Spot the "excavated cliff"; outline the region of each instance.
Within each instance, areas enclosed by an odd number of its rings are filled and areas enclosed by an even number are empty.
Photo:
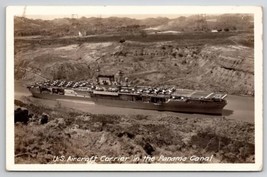
[[[218,35],[213,39],[207,39],[204,37],[195,36],[191,37],[187,34],[187,39],[179,38],[172,40],[144,41],[128,40],[121,42],[112,40],[107,42],[93,42],[88,39],[82,42],[79,40],[70,39],[71,42],[67,44],[65,38],[63,43],[58,42],[52,43],[52,41],[41,45],[36,42],[29,42],[29,40],[15,42],[15,79],[27,82],[34,82],[45,79],[86,80],[91,80],[95,77],[97,73],[114,74],[120,70],[123,71],[125,77],[128,77],[132,84],[151,85],[172,85],[181,88],[216,91],[222,91],[230,94],[245,95],[254,95],[254,62],[253,38],[252,34],[234,34],[223,36]]]

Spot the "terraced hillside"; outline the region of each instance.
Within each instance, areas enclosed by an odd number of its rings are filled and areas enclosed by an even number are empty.
[[[120,42],[120,38],[115,36],[106,37],[62,38],[41,38],[37,39],[33,38],[21,39],[15,40],[15,79],[25,81],[25,83],[38,81],[44,78],[51,79],[82,80],[90,80],[95,77],[97,73],[110,74],[116,74],[119,70],[123,71],[125,77],[128,77],[132,84],[153,85],[171,85],[181,88],[205,90],[226,92],[231,94],[246,95],[254,95],[254,79],[253,35],[249,33],[222,33],[218,34],[208,33],[185,33],[187,34],[167,35],[154,35],[141,38],[132,36],[125,38],[125,42]]]

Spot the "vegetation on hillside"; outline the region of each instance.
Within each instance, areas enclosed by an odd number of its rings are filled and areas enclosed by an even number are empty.
[[[57,156],[74,157],[87,157],[98,156],[117,157],[122,156],[130,158],[126,162],[113,161],[102,161],[98,159],[93,163],[151,163],[143,160],[145,156],[154,157],[158,159],[163,156],[172,158],[175,157],[189,157],[184,161],[170,161],[159,160],[152,163],[255,163],[254,138],[254,125],[249,123],[215,117],[203,118],[188,118],[185,116],[172,116],[161,113],[157,116],[147,115],[106,115],[85,113],[72,110],[59,106],[55,110],[43,105],[28,101],[24,102],[16,101],[17,105],[26,107],[33,116],[27,124],[15,123],[15,162],[20,164],[74,163],[87,163],[84,161],[56,161],[52,160]],[[39,118],[44,112],[49,115],[49,120],[47,124],[41,124]],[[189,158],[193,156],[206,157],[211,157],[209,161],[194,161]],[[133,161],[133,156],[141,159],[137,161]]]

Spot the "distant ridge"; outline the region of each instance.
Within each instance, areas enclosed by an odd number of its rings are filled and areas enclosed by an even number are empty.
[[[173,31],[186,31],[190,32],[195,31],[209,31],[213,29],[242,30],[249,30],[253,29],[253,17],[247,14],[243,15],[239,14],[226,14],[224,15],[212,15],[208,16],[202,15],[194,15],[186,17],[182,16],[174,19],[170,19],[166,17],[162,17],[141,19],[137,19],[122,17],[110,17],[106,18],[94,17],[86,18],[88,17],[74,18],[57,18],[53,20],[30,19],[23,17],[15,17],[14,20],[15,32],[15,36],[29,36],[34,35],[55,36],[78,35],[79,30],[86,35],[103,34],[109,33],[107,34],[130,34],[139,33],[145,29],[150,28],[154,28],[159,30],[157,31],[162,31],[166,30]]]

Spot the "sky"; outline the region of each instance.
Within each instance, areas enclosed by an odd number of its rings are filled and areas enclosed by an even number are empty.
[[[219,15],[227,13],[231,14],[254,13],[255,9],[246,7],[240,7],[226,6],[228,7],[218,6],[214,7],[210,6],[152,6],[17,6],[12,9],[13,13],[17,16],[23,16],[29,18],[36,19],[51,20],[57,18],[66,18],[97,17],[105,18],[110,17],[125,17],[138,19],[162,17],[166,17],[170,19],[176,18],[182,16],[188,16],[201,14],[214,15]]]

